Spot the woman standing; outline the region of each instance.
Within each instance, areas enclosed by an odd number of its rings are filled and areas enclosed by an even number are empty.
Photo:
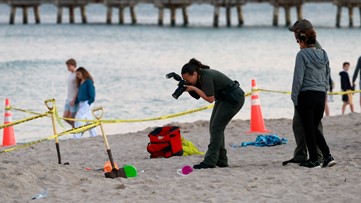
[[[93,119],[91,111],[91,104],[94,102],[95,98],[95,92],[94,81],[92,77],[86,69],[82,67],[79,67],[76,71],[77,82],[78,86],[78,93],[76,103],[79,104],[79,108],[77,113],[75,117],[76,120],[85,120],[83,119],[91,120]],[[96,133],[95,128],[93,128],[89,130],[90,136],[96,136]],[[75,127],[78,127],[85,124],[84,122],[76,121],[75,122]],[[81,137],[83,133],[79,133],[74,135],[74,138],[79,138]]]
[[[199,61],[195,59],[191,59],[188,63],[184,65],[181,71],[182,77],[187,83],[186,87],[187,87],[186,91],[196,93],[202,98],[210,103],[216,102],[215,103],[210,120],[210,125],[209,129],[210,133],[210,143],[209,145],[203,161],[199,164],[193,166],[194,169],[200,169],[220,167],[229,167],[228,163],[227,152],[225,146],[224,131],[227,125],[230,121],[241,109],[244,103],[244,91],[239,87],[239,83],[237,81],[233,81],[221,72],[212,69],[208,66],[204,65]]]
[[[323,117],[325,105],[326,94],[328,87],[330,73],[329,62],[327,54],[323,49],[315,49],[316,37],[316,33],[312,27],[307,29],[302,29],[295,33],[295,38],[301,49],[297,54],[293,79],[292,89],[292,93],[291,97],[296,109],[300,116],[305,133],[305,137],[309,154],[309,160],[299,165],[311,168],[316,167],[320,167],[320,163],[318,159],[317,151],[317,147],[321,150],[324,158],[322,166],[325,167],[330,167],[336,164],[331,154],[328,146],[324,137],[317,127]]]

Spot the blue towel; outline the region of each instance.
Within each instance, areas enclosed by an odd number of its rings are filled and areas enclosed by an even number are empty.
[[[273,146],[278,145],[285,144],[289,141],[285,138],[280,138],[278,135],[274,134],[272,135],[258,135],[255,141],[253,142],[242,142],[241,145],[237,145],[233,144],[230,146],[234,148],[237,147],[245,147],[250,145],[253,146],[261,147],[268,146]]]

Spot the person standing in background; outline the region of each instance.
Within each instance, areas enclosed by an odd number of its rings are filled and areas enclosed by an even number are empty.
[[[305,29],[301,29],[295,33],[295,37],[300,49],[296,57],[294,72],[292,87],[292,93],[291,98],[297,111],[300,116],[302,125],[305,132],[305,138],[309,154],[309,159],[305,162],[301,163],[300,166],[311,168],[318,168],[321,164],[318,157],[317,148],[321,150],[323,157],[322,167],[330,167],[336,164],[325,139],[323,135],[318,128],[324,114],[326,94],[329,86],[329,74],[330,76],[329,60],[327,54],[323,49],[316,49],[315,45],[316,41],[316,31],[312,28]]]
[[[68,118],[73,119],[75,116],[77,108],[76,101],[78,89],[77,84],[76,73],[76,60],[72,58],[68,59],[65,63],[69,72],[67,83],[67,97],[64,108],[63,118]],[[68,123],[74,128],[74,122],[69,120],[64,120]]]
[[[341,79],[341,88],[343,92],[345,92],[350,91],[354,89],[351,85],[349,76],[348,72],[350,65],[350,63],[348,62],[344,62],[343,65],[343,72],[342,70],[339,74]],[[346,94],[342,94],[342,99],[343,103],[342,108],[342,115],[344,115],[345,111],[347,105],[350,105],[350,108],[351,112],[354,112],[353,101],[351,92]]]
[[[296,145],[296,147],[293,154],[293,157],[289,160],[282,162],[282,165],[285,166],[289,163],[295,163],[299,164],[307,161],[308,155],[307,151],[307,147],[305,137],[305,131],[302,124],[300,116],[295,107],[294,110],[294,114],[292,122],[292,127],[295,139]],[[300,30],[305,29],[313,29],[313,26],[310,21],[309,21],[305,19],[300,19],[295,22],[293,26],[289,27],[289,31],[293,32],[295,37]],[[323,161],[323,157],[321,152],[318,148],[317,152],[319,161]],[[320,121],[318,126],[318,130],[323,134],[323,128],[322,121]],[[322,49],[320,43],[316,40],[315,44],[315,48],[318,49]]]
[[[77,80],[78,88],[78,94],[77,98],[76,103],[79,104],[79,108],[76,114],[75,119],[78,120],[91,120],[93,119],[91,110],[91,106],[92,104],[95,100],[95,91],[94,82],[93,78],[85,68],[81,67],[79,67],[76,71]],[[82,125],[87,124],[87,123],[79,121],[75,121],[74,125],[76,126],[74,127],[79,127]],[[92,137],[96,136],[96,133],[95,128],[90,128],[89,132]],[[84,134],[82,133],[76,133],[78,134],[74,134],[74,138],[82,138],[80,137]]]

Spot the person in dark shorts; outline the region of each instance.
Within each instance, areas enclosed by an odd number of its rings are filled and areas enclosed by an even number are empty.
[[[339,74],[341,79],[341,88],[343,92],[354,90],[354,89],[351,85],[349,76],[348,72],[350,65],[350,63],[348,62],[344,62],[343,65],[343,72],[342,70]],[[344,115],[345,111],[347,105],[350,105],[350,108],[351,112],[354,112],[353,101],[351,92],[347,94],[342,94],[342,99],[343,103],[342,108],[342,115]]]

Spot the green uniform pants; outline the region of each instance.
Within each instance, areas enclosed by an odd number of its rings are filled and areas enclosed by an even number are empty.
[[[209,131],[210,131],[210,144],[208,145],[208,149],[205,155],[204,159],[204,163],[210,166],[214,166],[219,164],[223,164],[228,165],[227,151],[225,147],[224,131],[227,125],[235,115],[239,112],[242,107],[244,103],[244,96],[242,96],[239,102],[235,105],[233,105],[226,100],[222,101],[216,101],[211,115]]]
[[[294,155],[293,159],[297,161],[306,161],[307,159],[307,146],[305,138],[305,134],[300,116],[296,109],[294,109],[293,126],[293,131],[295,138],[296,143],[296,147],[294,151]],[[322,162],[323,160],[322,152],[317,148],[317,152],[319,160],[320,161]],[[318,128],[322,135],[323,133],[323,128],[321,120]]]

